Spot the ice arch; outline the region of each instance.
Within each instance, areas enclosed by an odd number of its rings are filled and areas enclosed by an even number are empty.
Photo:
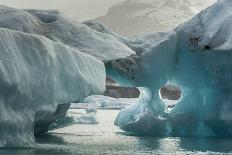
[[[134,106],[134,116],[129,119],[122,119],[123,117],[127,118],[127,111],[132,109],[123,110],[114,123],[126,131],[138,133],[147,133],[171,135],[177,135],[228,136],[232,135],[231,115],[232,105],[231,101],[232,87],[232,60],[232,31],[231,27],[232,23],[232,1],[228,0],[220,0],[212,6],[203,11],[191,20],[178,27],[173,31],[167,33],[146,35],[137,39],[150,43],[141,57],[142,62],[135,72],[133,80],[136,86],[146,87],[153,94],[150,94],[149,100],[141,106]],[[167,107],[159,97],[159,89],[168,82],[171,82],[182,87],[182,97],[179,103],[168,114],[166,112]],[[154,123],[153,125],[143,126],[145,121]],[[131,127],[128,131],[128,127],[133,125],[136,130]],[[145,117],[148,115],[153,117]],[[161,128],[163,130],[156,130]]]

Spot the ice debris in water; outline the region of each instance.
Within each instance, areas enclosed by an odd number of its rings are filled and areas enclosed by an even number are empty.
[[[67,112],[66,116],[62,118],[58,119],[49,126],[49,130],[53,130],[66,127],[69,126],[77,124],[98,124],[99,122],[97,116],[97,109],[93,108],[88,108],[90,109],[86,109],[86,113],[83,113],[82,111],[74,109],[69,109]]]
[[[137,102],[137,99],[135,98],[116,98],[100,95],[91,95],[84,99],[83,102],[76,103],[72,103],[70,107],[72,109],[86,109],[94,107],[94,108],[101,109],[123,109]]]

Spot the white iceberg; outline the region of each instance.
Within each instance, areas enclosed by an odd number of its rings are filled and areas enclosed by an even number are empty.
[[[63,43],[82,52],[86,53],[95,57],[105,62],[107,62],[131,56],[131,55],[135,54],[134,51],[116,39],[114,36],[94,30],[90,28],[84,24],[79,23],[70,19],[58,11],[54,10],[24,10],[12,8],[4,6],[0,6],[0,27],[7,28],[12,30],[19,31],[27,33],[41,35],[46,37],[54,41]]]
[[[79,124],[98,124],[97,115],[97,110],[93,108],[89,109],[87,109],[85,114],[80,115],[80,116],[75,118],[75,122],[77,122]]]
[[[34,125],[37,121],[50,116],[55,112],[59,104],[70,103],[80,100],[92,94],[101,94],[105,89],[105,68],[102,62],[91,56],[82,53],[61,43],[54,42],[41,36],[33,35],[1,28],[0,31],[0,56],[0,110],[0,147],[25,146],[34,144]]]

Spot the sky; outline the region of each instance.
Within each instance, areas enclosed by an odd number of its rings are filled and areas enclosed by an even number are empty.
[[[109,8],[114,5],[121,2],[122,2],[126,0],[0,0],[0,4],[2,5],[6,5],[11,7],[20,8],[28,8],[33,9],[31,8],[40,9],[55,9],[59,10],[63,12],[70,17],[76,19],[74,20],[82,21],[90,19],[93,19],[103,15],[107,14]]]

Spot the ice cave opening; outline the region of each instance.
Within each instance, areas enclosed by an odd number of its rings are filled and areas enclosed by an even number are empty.
[[[165,103],[166,103],[168,109],[170,110],[176,106],[176,104],[178,104],[181,99],[182,95],[182,91],[180,86],[172,84],[167,84],[163,86],[159,89],[159,96],[161,100]]]

